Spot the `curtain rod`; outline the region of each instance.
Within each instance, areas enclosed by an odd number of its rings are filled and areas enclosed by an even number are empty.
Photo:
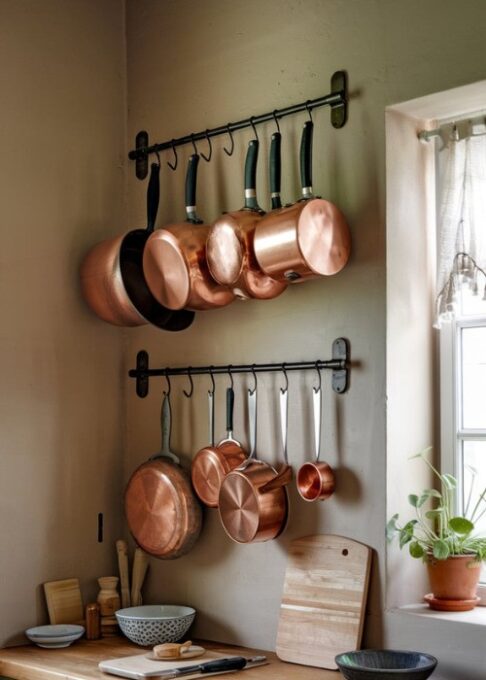
[[[458,139],[463,139],[469,137],[482,136],[486,133],[475,133],[471,131],[474,125],[486,125],[486,115],[481,115],[453,121],[446,122],[437,128],[430,130],[420,130],[417,134],[417,138],[421,141],[429,142],[433,137],[441,137],[443,134],[445,129],[449,127],[451,128],[451,133],[456,128],[458,135]],[[468,127],[470,131],[466,131]]]

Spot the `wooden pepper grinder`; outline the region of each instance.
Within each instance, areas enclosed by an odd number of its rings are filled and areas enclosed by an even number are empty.
[[[121,607],[120,598],[117,589],[119,578],[117,577],[110,576],[97,578],[100,586],[100,590],[97,599],[100,608],[101,618],[101,636],[106,637],[111,636],[116,634],[118,630],[118,626],[116,618],[113,614]]]
[[[96,640],[100,638],[101,634],[100,606],[97,602],[88,604],[85,609],[86,631],[86,639],[91,640]]]

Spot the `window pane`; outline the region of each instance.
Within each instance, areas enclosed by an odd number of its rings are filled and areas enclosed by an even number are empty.
[[[480,503],[474,518],[470,517],[477,504],[479,497],[486,487],[486,441],[463,441],[464,463],[464,484],[463,488],[464,508],[464,514],[473,520],[475,524],[475,533],[486,535],[486,513],[481,517],[482,510],[486,510],[486,503]],[[483,563],[481,582],[486,582],[486,569]]]
[[[462,370],[463,428],[486,428],[486,401],[484,397],[486,393],[486,327],[475,327],[462,329]]]

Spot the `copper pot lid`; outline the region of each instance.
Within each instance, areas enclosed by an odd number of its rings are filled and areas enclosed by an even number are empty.
[[[351,239],[348,225],[342,212],[332,203],[323,199],[315,199],[308,200],[299,216],[297,230],[298,245],[304,259],[309,268],[317,275],[332,275],[340,271],[345,265],[349,257]]]
[[[191,281],[189,267],[179,244],[178,238],[168,230],[160,229],[152,235],[145,248],[143,263],[145,277],[152,292],[159,302],[170,309],[177,310],[185,307],[189,298]]]

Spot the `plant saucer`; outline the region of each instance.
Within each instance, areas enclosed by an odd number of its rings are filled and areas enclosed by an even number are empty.
[[[439,611],[460,612],[469,611],[475,608],[479,602],[480,598],[456,600],[436,598],[432,593],[430,593],[424,596],[424,601],[428,604],[431,609]]]

